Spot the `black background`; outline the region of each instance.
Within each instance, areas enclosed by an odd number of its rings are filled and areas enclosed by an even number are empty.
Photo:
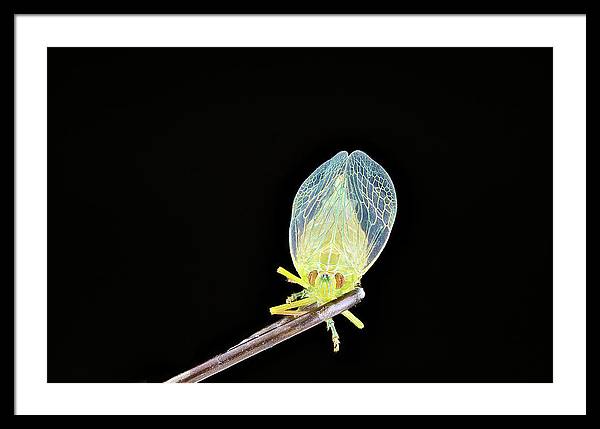
[[[209,379],[213,382],[346,381],[395,382],[552,382],[552,49],[402,49],[398,48],[314,49],[79,49],[51,48],[48,52],[49,211],[48,216],[48,376],[50,382],[100,381],[160,382],[223,351],[274,320],[267,310],[297,290],[274,271],[280,265],[292,270],[287,235],[293,197],[305,177],[339,150],[364,150],[387,170],[395,184],[399,202],[396,224],[380,259],[362,279],[367,298],[352,311],[367,325],[361,332],[340,316],[335,323],[341,336],[341,353],[334,354],[326,327],[317,327]]]

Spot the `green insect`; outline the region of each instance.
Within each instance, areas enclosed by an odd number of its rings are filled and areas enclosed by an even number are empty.
[[[294,198],[289,233],[290,254],[299,277],[280,267],[276,270],[290,281],[302,286],[303,290],[288,297],[285,304],[269,308],[272,315],[299,315],[307,313],[301,309],[312,304],[322,305],[343,295],[360,285],[361,278],[370,268],[379,256],[387,242],[396,216],[397,202],[394,185],[386,171],[366,154],[361,151],[348,152],[342,151],[316,169],[303,183]],[[340,340],[332,319],[327,319],[326,326],[331,333],[335,352],[339,351]],[[363,323],[348,310],[341,313],[360,329],[364,327]]]

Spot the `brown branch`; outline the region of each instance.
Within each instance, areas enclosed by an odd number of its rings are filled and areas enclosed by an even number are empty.
[[[165,383],[193,383],[201,381],[269,348],[317,325],[351,308],[360,302],[365,296],[363,288],[358,287],[337,299],[319,307],[310,306],[306,308],[309,312],[300,316],[286,316],[249,337],[227,351],[201,364],[166,381]]]

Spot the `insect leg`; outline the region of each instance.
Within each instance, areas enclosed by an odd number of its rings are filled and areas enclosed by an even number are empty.
[[[307,311],[295,310],[281,310],[275,314],[281,315],[298,316],[308,313]]]
[[[280,314],[280,312],[291,309],[309,305],[316,302],[316,298],[312,297],[307,298],[284,304],[272,307],[270,309],[271,314]]]
[[[349,311],[347,310],[341,313],[344,316],[354,324],[357,328],[362,329],[364,328],[364,323]]]
[[[278,267],[277,272],[287,278],[290,282],[298,284],[305,288],[308,288],[308,286],[305,281],[304,281],[299,277],[298,277],[281,267]]]
[[[328,331],[330,330],[332,334],[332,339],[334,347],[332,351],[337,352],[339,351],[340,341],[339,336],[335,328],[334,320],[330,318],[326,320],[327,329]]]
[[[286,304],[288,304],[299,299],[307,298],[308,294],[306,290],[302,290],[302,291],[295,293],[294,292],[291,296],[286,299]]]

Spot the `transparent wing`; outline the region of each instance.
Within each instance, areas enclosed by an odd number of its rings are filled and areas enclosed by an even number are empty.
[[[362,255],[358,257],[362,266],[360,270],[360,275],[364,274],[372,265],[381,253],[389,237],[397,213],[397,200],[394,186],[387,172],[377,163],[362,151],[354,151],[347,159],[345,173],[348,197],[352,209],[356,215],[356,219],[363,233],[357,232],[347,234],[345,238],[346,243],[344,247],[360,249]]]
[[[361,151],[355,151],[350,156],[345,152],[341,152],[323,164],[304,181],[294,200],[290,230],[290,249],[295,268],[301,277],[305,279],[311,270],[334,272],[341,272],[351,284],[355,284],[373,264],[385,246],[395,219],[397,206],[395,189],[389,176],[382,167]]]
[[[344,173],[348,156],[347,151],[342,151],[316,169],[302,184],[294,199],[289,234],[290,252],[296,269],[302,278],[306,275],[306,264],[318,250],[319,244],[325,240],[330,225],[334,224],[335,211],[332,202],[340,192],[340,188],[333,185],[343,183]],[[318,213],[321,221],[314,221]]]

